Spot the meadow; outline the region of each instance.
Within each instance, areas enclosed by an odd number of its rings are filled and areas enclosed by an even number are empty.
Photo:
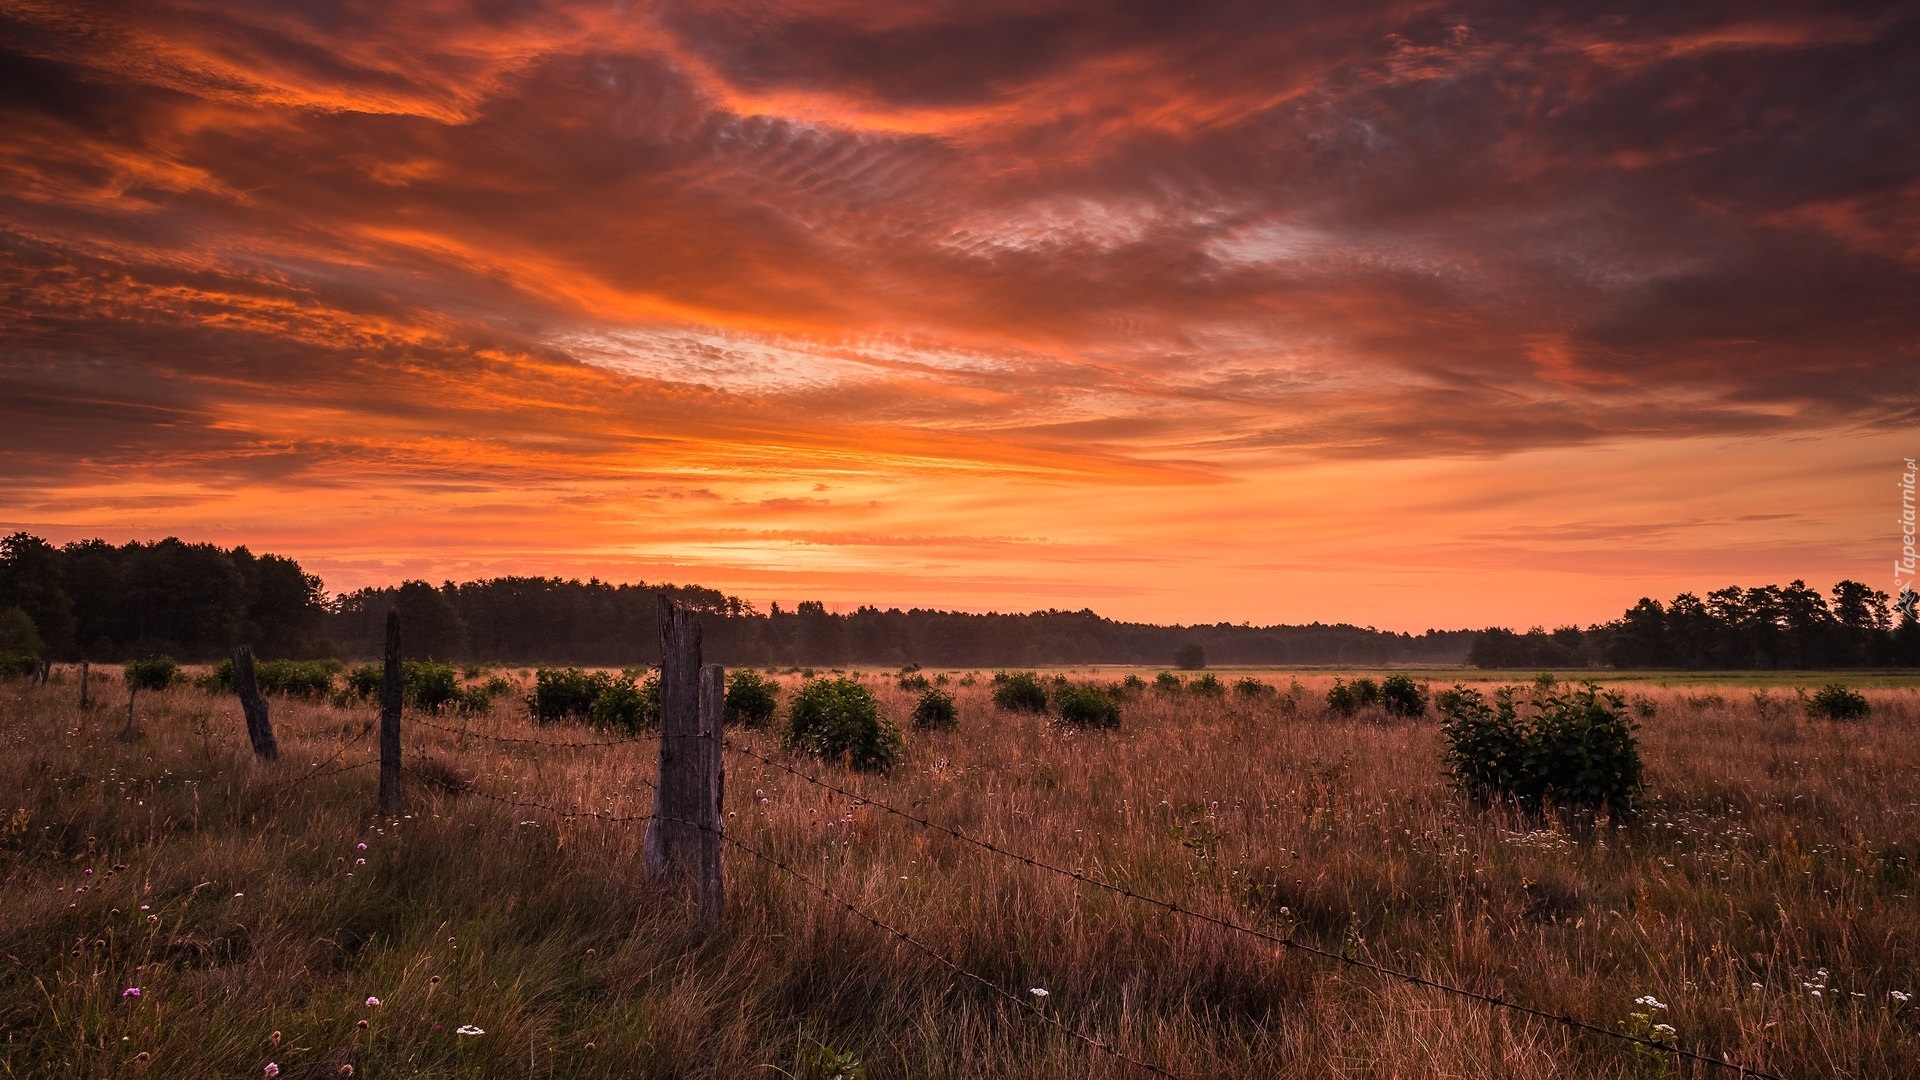
[[[961,977],[771,865],[728,852],[726,921],[712,934],[694,928],[685,898],[642,882],[638,816],[651,810],[655,742],[565,750],[477,738],[595,739],[591,728],[534,724],[513,696],[481,715],[405,725],[410,778],[403,817],[374,812],[373,706],[273,701],[281,761],[254,763],[234,699],[187,687],[140,695],[136,739],[120,740],[126,698],[95,672],[95,705],[80,709],[70,670],[46,686],[0,683],[0,1075],[11,1077],[187,1076],[1128,1077],[1148,1074],[1062,1033],[1054,1019],[1180,1077],[1660,1077],[1721,1071],[1283,948],[1018,863],[849,800],[744,755],[727,756],[726,828],[967,970],[1016,994],[1017,1005]],[[1264,673],[1277,695],[1142,694],[1114,732],[1073,731],[992,707],[986,681],[952,677],[959,727],[907,734],[903,760],[884,777],[789,754],[774,731],[729,733],[761,754],[983,840],[1218,917],[1619,1031],[1667,1025],[1686,1048],[1788,1077],[1900,1077],[1920,1072],[1920,1017],[1905,1002],[1920,986],[1920,687],[1858,678],[1873,711],[1858,723],[1812,720],[1789,684],[1620,682],[1635,707],[1649,790],[1632,820],[1564,821],[1471,804],[1449,785],[1437,722],[1325,711],[1332,673]],[[882,672],[863,676],[902,728],[917,696]],[[1424,672],[1438,687],[1488,673]]]

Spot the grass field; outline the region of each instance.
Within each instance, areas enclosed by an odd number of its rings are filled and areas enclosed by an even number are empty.
[[[1041,1011],[1184,1077],[1649,1077],[1688,1075],[1668,1056],[1406,985],[1175,916],[932,834],[737,755],[727,759],[727,827],[1028,1003],[1017,1007],[950,972],[769,866],[729,854],[727,922],[704,938],[688,925],[686,901],[640,882],[640,827],[505,805],[479,793],[627,816],[650,810],[653,744],[590,750],[512,748],[409,724],[405,742],[425,772],[472,785],[465,795],[414,784],[404,818],[373,814],[375,771],[364,767],[277,789],[325,760],[352,765],[372,752],[372,710],[275,701],[282,762],[252,764],[235,701],[184,688],[140,698],[138,739],[119,741],[125,703],[110,683],[84,712],[70,683],[1,685],[0,1076],[238,1076],[459,1076],[829,1077],[856,1058],[870,1077],[1122,1077],[1142,1074],[1045,1024]],[[1671,1024],[1683,1046],[1792,1077],[1899,1077],[1920,1072],[1920,1027],[1899,996],[1920,991],[1920,689],[1860,678],[1874,711],[1858,724],[1808,720],[1793,691],[1772,685],[1623,686],[1653,712],[1639,731],[1651,790],[1638,819],[1581,830],[1469,806],[1447,785],[1436,722],[1323,715],[1330,675],[1289,671],[1264,677],[1295,695],[1261,699],[1143,696],[1113,734],[1062,733],[1036,717],[994,712],[985,685],[957,689],[959,730],[909,736],[905,761],[885,779],[792,758],[801,767],[974,836],[1212,914],[1610,1028]],[[505,700],[474,731],[544,738],[586,737],[571,727],[534,728]],[[888,713],[903,721],[915,696],[871,676]],[[787,760],[772,734],[730,736]]]

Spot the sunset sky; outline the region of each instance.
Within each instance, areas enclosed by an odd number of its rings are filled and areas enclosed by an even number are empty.
[[[64,540],[184,537],[294,555],[332,587],[525,572],[702,583],[753,599],[988,609],[1074,608],[1151,621],[1351,622],[1395,629],[1586,622],[1615,617],[1638,597],[1798,578],[1892,586],[1900,461],[1920,450],[1920,22],[1905,5],[1056,3],[1045,0],[806,0],[749,4],[195,0],[135,5],[0,0],[0,527]]]

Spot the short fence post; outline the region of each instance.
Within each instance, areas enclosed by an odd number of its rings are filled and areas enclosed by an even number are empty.
[[[400,724],[403,696],[403,669],[401,655],[400,623],[397,611],[390,611],[387,617],[380,722],[380,770],[379,803],[382,813],[395,816],[402,811]]]
[[[89,692],[89,663],[84,659],[80,664],[79,679],[79,706],[83,709],[90,707]]]
[[[648,881],[691,879],[697,888],[700,921],[709,927],[719,920],[722,904],[720,881],[721,722],[724,697],[724,671],[717,665],[701,667],[701,627],[691,610],[662,596],[660,603],[661,672],[658,691],[661,711],[660,753],[653,817],[648,824],[643,851],[643,868]]]
[[[713,664],[700,668],[699,736],[696,741],[701,751],[699,764],[702,784],[699,821],[701,825],[697,888],[699,921],[703,927],[712,928],[719,924],[723,912],[722,849],[724,768],[723,753],[725,673],[721,665]]]
[[[241,645],[235,651],[233,659],[233,683],[244,712],[250,742],[257,757],[268,762],[277,761],[277,744],[270,724],[269,703],[258,688],[253,655],[249,645]]]

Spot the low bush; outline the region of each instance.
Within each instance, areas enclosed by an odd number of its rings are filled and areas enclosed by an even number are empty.
[[[528,699],[528,705],[534,719],[541,723],[552,723],[567,719],[586,720],[590,718],[594,702],[612,680],[606,673],[588,672],[572,667],[558,669],[542,667],[536,670],[534,688]]]
[[[1551,805],[1590,811],[1605,808],[1618,815],[1628,814],[1643,786],[1641,759],[1623,697],[1590,684],[1558,693],[1534,692],[1524,707],[1515,703],[1517,687],[1499,689],[1490,704],[1479,691],[1457,686],[1439,697],[1447,746],[1446,759],[1458,788],[1484,802],[1511,800],[1532,810]]]
[[[1194,679],[1187,686],[1188,691],[1196,695],[1207,697],[1223,697],[1227,688],[1213,673],[1209,672]]]
[[[897,683],[899,689],[910,691],[917,690],[927,690],[931,684],[926,676],[917,672],[901,674],[898,678]]]
[[[433,714],[438,714],[449,706],[460,706],[466,697],[458,672],[452,665],[426,660],[404,660],[402,665],[404,701],[411,708]]]
[[[34,674],[37,669],[39,662],[36,657],[21,653],[0,653],[0,679],[11,679],[26,678]]]
[[[1328,710],[1340,716],[1350,716],[1362,708],[1378,705],[1380,701],[1380,688],[1371,678],[1361,677],[1348,683],[1336,677],[1335,686],[1329,690],[1326,700]]]
[[[1083,684],[1065,686],[1056,695],[1057,723],[1069,727],[1113,729],[1120,725],[1120,707],[1107,692],[1095,686]]]
[[[1428,692],[1408,675],[1394,674],[1384,679],[1379,690],[1381,704],[1389,715],[1402,718],[1417,718],[1425,715],[1428,707]]]
[[[657,680],[653,685],[653,695],[648,695],[643,687],[628,676],[616,677],[600,673],[596,681],[600,687],[587,709],[587,718],[596,727],[636,732],[658,726]]]
[[[1870,713],[1870,705],[1864,696],[1840,683],[1829,683],[1812,695],[1807,704],[1809,714],[1816,718],[1838,721],[1861,719]]]
[[[898,730],[879,715],[878,704],[870,690],[856,680],[842,677],[807,681],[795,694],[789,706],[788,742],[818,757],[843,760],[850,768],[872,771],[887,771],[897,759],[902,743]]]
[[[930,730],[947,730],[957,727],[957,710],[952,696],[940,690],[929,688],[922,694],[913,711],[912,722],[915,729]]]
[[[170,656],[160,655],[127,662],[123,667],[123,676],[130,693],[145,690],[161,691],[170,687],[179,676],[179,666]]]
[[[1028,671],[1015,673],[999,672],[994,675],[995,686],[992,697],[996,707],[1008,711],[1023,711],[1035,713],[1046,713],[1049,708],[1048,692],[1035,672]]]
[[[1159,693],[1172,695],[1180,693],[1184,688],[1184,681],[1182,677],[1171,672],[1162,671],[1156,675],[1153,685],[1154,690]]]
[[[771,722],[777,710],[779,685],[776,681],[747,670],[736,670],[728,673],[725,694],[726,721],[752,728],[762,728]]]
[[[1238,679],[1233,685],[1233,690],[1236,696],[1254,699],[1277,696],[1278,692],[1277,688],[1260,679],[1249,676]]]

